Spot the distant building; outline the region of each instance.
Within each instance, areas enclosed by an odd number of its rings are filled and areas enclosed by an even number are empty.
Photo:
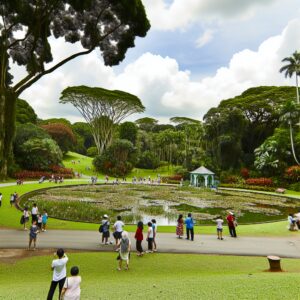
[[[215,186],[215,173],[214,173],[203,166],[202,166],[191,172],[190,173],[190,184],[191,186],[200,187],[211,187]]]

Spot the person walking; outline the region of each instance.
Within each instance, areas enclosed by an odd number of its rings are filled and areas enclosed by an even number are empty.
[[[223,222],[224,222],[221,216],[218,216],[215,220],[215,221],[217,224],[217,238],[221,240],[223,240],[222,234],[223,230]]]
[[[184,228],[183,224],[184,224],[183,216],[184,215],[180,214],[177,220],[176,233],[176,234],[180,240],[181,238],[184,234]]]
[[[233,212],[229,212],[229,213],[226,219],[227,219],[228,229],[229,227],[229,232],[231,236],[232,237],[236,238],[237,237],[236,230],[236,225],[237,225],[235,216]]]
[[[66,265],[68,261],[68,257],[67,256],[62,248],[59,248],[56,253],[57,258],[52,261],[51,267],[53,271],[53,277],[48,294],[47,299],[48,300],[52,300],[56,289],[57,285],[59,285],[59,300],[60,298],[61,292],[65,282],[66,278]]]
[[[71,275],[71,277],[66,278],[61,294],[61,300],[80,300],[81,288],[80,290],[81,276],[77,275],[79,274],[79,269],[77,266],[73,266],[70,271]]]
[[[192,214],[190,213],[188,213],[188,217],[185,219],[186,229],[187,238],[185,239],[189,240],[191,236],[191,241],[194,241],[194,221],[192,217]]]
[[[109,243],[108,244],[108,239],[110,236],[109,228],[110,224],[108,219],[108,215],[106,213],[103,217],[103,219],[101,223],[102,229],[102,244],[108,245]]]
[[[142,256],[144,254],[142,246],[143,236],[143,222],[141,221],[139,221],[137,225],[137,229],[135,235],[136,242],[136,246],[137,256]]]
[[[14,198],[15,200],[14,194],[11,194],[10,197],[10,204],[11,208],[14,203]]]
[[[128,270],[129,268],[130,253],[131,247],[131,243],[128,234],[128,232],[124,231],[123,231],[121,235],[121,239],[118,242],[117,247],[119,247],[119,254],[117,258],[119,260],[118,271],[121,271],[122,267],[122,262],[125,261],[126,261],[126,265],[125,270]]]
[[[34,243],[33,250],[36,250],[36,244],[37,234],[39,233],[38,228],[36,222],[37,221],[33,221],[33,222],[30,228],[29,235],[29,243],[28,250],[31,250],[31,246],[32,242]]]
[[[116,241],[116,245],[117,245],[122,236],[123,228],[124,224],[125,225],[121,220],[121,216],[117,216],[117,221],[115,222],[113,228],[114,226],[114,232],[113,234]]]
[[[156,252],[157,252],[156,236],[157,234],[157,226],[156,221],[157,220],[153,219],[150,221],[152,222],[153,234],[153,251]]]
[[[0,208],[2,205],[2,200],[3,196],[1,192],[0,194]]]
[[[147,253],[153,253],[153,235],[154,237],[152,223],[150,222],[148,222],[147,240],[148,244],[148,249]]]

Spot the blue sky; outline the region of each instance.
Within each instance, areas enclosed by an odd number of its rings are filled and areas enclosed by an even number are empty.
[[[125,60],[118,66],[112,68],[104,66],[99,53],[95,53],[79,58],[41,80],[20,96],[29,101],[41,118],[66,117],[73,121],[81,120],[79,113],[71,106],[58,104],[60,92],[67,86],[85,84],[91,86],[99,86],[110,89],[121,89],[139,96],[146,107],[145,116],[152,116],[163,122],[174,116],[185,116],[201,119],[210,107],[218,105],[221,100],[238,95],[249,87],[263,85],[280,85],[293,84],[293,81],[285,79],[283,75],[278,73],[282,58],[290,55],[296,50],[300,50],[300,0],[143,0],[152,27],[145,38],[136,40],[136,47],[128,50]],[[54,40],[53,45],[54,58],[63,58],[67,53],[74,52],[74,47],[67,45],[61,40]],[[131,117],[135,120],[143,115]]]

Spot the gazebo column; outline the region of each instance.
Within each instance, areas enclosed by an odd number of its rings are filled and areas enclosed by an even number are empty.
[[[208,183],[208,175],[204,175],[205,182],[205,186],[207,189]]]

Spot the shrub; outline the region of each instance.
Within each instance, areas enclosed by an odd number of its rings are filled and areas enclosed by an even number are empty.
[[[140,157],[137,165],[139,168],[150,169],[154,169],[158,168],[158,167],[160,163],[158,157],[153,152],[146,150],[148,151],[143,152]]]
[[[300,182],[296,183],[289,185],[289,189],[291,189],[291,190],[300,192]]]
[[[285,178],[291,182],[296,182],[300,180],[300,166],[292,166],[288,168],[285,171]]]
[[[264,186],[260,186],[239,184],[225,184],[223,183],[218,186],[220,187],[233,188],[244,189],[253,190],[262,191],[275,192],[275,188],[274,187]]]
[[[97,156],[98,152],[97,147],[93,146],[91,147],[89,147],[86,152],[88,156],[93,157]]]
[[[246,168],[242,168],[240,172],[241,175],[244,179],[248,179],[249,177],[249,170]]]
[[[273,182],[271,178],[250,178],[245,181],[245,182],[247,185],[264,186],[272,186],[273,184]]]
[[[38,171],[23,170],[23,171],[16,172],[14,175],[15,178],[20,179],[38,179],[45,175],[46,178],[50,178],[53,173],[54,172]],[[56,176],[64,177],[65,178],[73,178],[73,173],[69,174],[71,173],[65,174],[67,173],[55,173]]]
[[[56,174],[58,173],[61,174],[69,174],[73,175],[73,170],[68,168],[65,168],[57,165],[53,165],[49,167],[49,170]]]
[[[177,167],[174,169],[174,173],[178,175],[180,175],[185,179],[183,180],[188,180],[190,179],[190,175],[189,171],[185,168],[181,167]]]
[[[238,176],[232,175],[230,175],[226,177],[222,180],[222,182],[231,184],[234,183],[238,183],[239,181],[239,180]]]
[[[174,183],[179,184],[182,178],[183,178],[182,175],[174,175],[170,176],[167,176],[161,177],[162,182],[165,183]]]

